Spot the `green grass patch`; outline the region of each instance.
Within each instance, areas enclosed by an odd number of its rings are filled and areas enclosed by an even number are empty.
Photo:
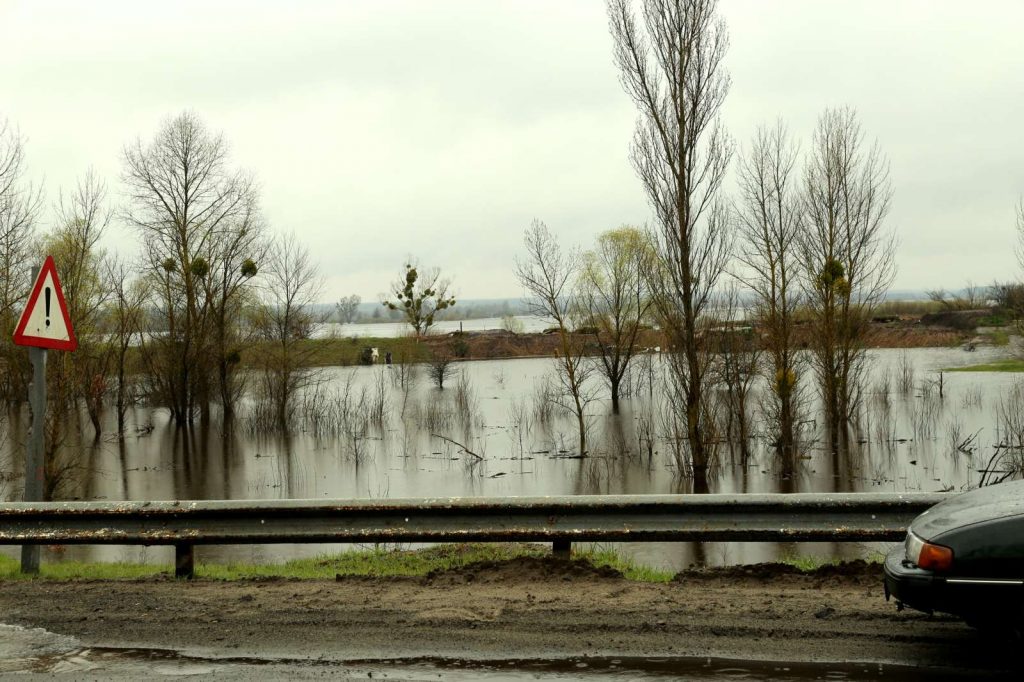
[[[792,566],[803,572],[812,572],[825,566],[832,566],[840,564],[843,560],[839,559],[808,555],[785,555],[779,558],[779,563]],[[874,552],[863,558],[867,563],[883,563],[885,559],[885,554],[880,552]]]
[[[301,341],[296,351],[309,366],[322,367],[355,365],[360,364],[360,357],[364,348],[373,347],[378,349],[380,363],[384,362],[387,353],[392,353],[395,362],[424,362],[430,359],[431,355],[430,347],[425,343],[418,343],[410,338],[358,337],[338,337],[334,338],[306,339]],[[242,367],[253,368],[259,366],[259,358],[264,349],[265,342],[257,342],[248,347],[241,355]]]
[[[47,562],[43,561],[40,567],[40,577],[55,580],[90,579],[102,580],[139,579],[171,574],[170,566],[113,562],[81,562],[75,561]],[[20,561],[6,556],[0,556],[0,580],[31,579],[20,573]]]
[[[1002,327],[1009,326],[1014,321],[1010,318],[1002,315],[996,314],[981,317],[977,319],[976,326],[981,327]]]
[[[996,346],[1005,346],[1009,345],[1010,336],[1008,332],[1001,330],[997,330],[986,334],[991,345]]]
[[[1024,372],[1024,360],[1016,359],[1007,359],[989,363],[960,367],[954,367],[946,368],[942,371],[949,372]]]
[[[595,546],[595,547],[578,551],[574,550],[572,556],[576,558],[586,559],[595,566],[599,567],[608,566],[621,572],[626,579],[641,582],[666,583],[671,581],[676,572],[657,569],[637,563],[628,557],[624,556],[614,549]]]
[[[477,543],[471,544],[446,544],[412,550],[384,546],[293,560],[280,564],[252,564],[242,563],[220,564],[196,562],[196,578],[224,581],[258,579],[332,579],[336,576],[397,577],[423,576],[433,571],[454,569],[485,561],[502,561],[524,557],[544,557],[550,555],[550,546],[524,543]],[[170,565],[91,562],[45,562],[41,564],[40,578],[55,580],[133,580],[171,575]],[[611,549],[596,548],[574,551],[572,557],[589,561],[596,566],[609,566],[618,570],[629,580],[645,582],[668,582],[674,574],[641,565]],[[20,561],[0,555],[0,580],[30,579],[20,574]]]
[[[526,556],[542,556],[551,552],[545,546],[524,544],[446,544],[415,550],[410,550],[381,547],[293,560],[280,564],[261,565],[243,564],[196,564],[197,577],[219,580],[232,580],[276,577],[302,579],[323,579],[337,576],[398,577],[422,576],[436,570],[448,570],[483,561],[500,561]]]
[[[816,556],[800,555],[787,555],[779,557],[779,563],[792,566],[804,572],[810,572],[827,565],[836,565],[837,561]]]
[[[392,353],[394,362],[426,362],[432,357],[429,344],[416,341],[407,337],[335,337],[328,338],[304,339],[297,344],[295,352],[308,366],[317,367],[347,366],[361,364],[360,357],[365,347],[378,348],[379,363],[383,363],[388,352]],[[260,369],[260,357],[276,352],[275,344],[264,341],[255,341],[240,351],[240,368]],[[145,371],[140,349],[132,347],[129,351],[126,363],[131,374],[141,374]]]
[[[892,301],[884,301],[875,310],[875,315],[920,315],[942,311],[944,306],[937,301],[925,300],[902,301],[894,300]]]

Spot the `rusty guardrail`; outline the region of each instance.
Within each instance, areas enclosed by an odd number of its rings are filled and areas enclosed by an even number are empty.
[[[622,495],[484,498],[438,498],[375,500],[287,500],[0,503],[0,544],[112,544],[175,545],[177,576],[192,576],[194,544],[331,543],[552,541],[554,553],[567,556],[572,542],[605,541],[900,541],[913,517],[948,496],[941,493]]]

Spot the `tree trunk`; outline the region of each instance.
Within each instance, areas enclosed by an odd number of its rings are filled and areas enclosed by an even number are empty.
[[[93,441],[94,443],[99,441],[102,432],[98,406],[94,404],[90,399],[87,403],[87,411],[92,426],[94,430]]]
[[[222,407],[225,420],[230,420],[234,415],[233,396],[231,390],[228,363],[222,351],[218,364],[218,379],[221,396]]]
[[[706,471],[708,463],[707,451],[704,440],[704,430],[701,423],[701,410],[703,406],[703,397],[701,393],[701,381],[696,344],[691,342],[685,350],[689,374],[686,391],[687,433],[691,454],[691,463],[695,474]]]
[[[585,416],[578,400],[576,402],[580,449],[580,457],[587,457],[586,427],[585,420]]]
[[[794,427],[795,427],[791,392],[792,388],[787,383],[780,392],[779,421],[779,434],[777,444],[777,448],[782,455],[785,463],[794,453],[795,440]],[[779,370],[786,381],[788,381],[787,369]]]
[[[124,441],[125,419],[125,382],[124,359],[124,354],[122,353],[119,358],[119,365],[117,381],[117,394],[116,401],[117,423],[117,429],[119,440]]]
[[[749,460],[750,455],[749,444],[749,438],[746,408],[746,393],[742,388],[738,391],[737,400],[737,416],[739,423],[739,431],[738,435],[740,442],[741,460],[745,465]]]

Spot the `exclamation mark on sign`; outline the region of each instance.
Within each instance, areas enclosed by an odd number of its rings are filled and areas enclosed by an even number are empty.
[[[48,327],[50,326],[50,322],[51,288],[46,286],[44,293],[45,297],[45,303],[46,325]]]

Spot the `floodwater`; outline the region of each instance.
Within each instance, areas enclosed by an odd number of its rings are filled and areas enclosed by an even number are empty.
[[[402,498],[406,497],[680,493],[702,492],[676,461],[664,396],[662,358],[647,355],[633,378],[633,393],[613,415],[602,387],[595,381],[596,400],[589,407],[589,457],[579,459],[574,418],[549,405],[544,389],[554,368],[546,358],[461,362],[443,390],[433,387],[423,367],[371,366],[329,368],[299,404],[292,434],[273,433],[254,412],[257,396],[251,396],[231,429],[216,421],[184,432],[170,424],[165,410],[139,407],[129,413],[128,435],[122,442],[112,435],[112,414],[99,441],[93,444],[91,429],[83,419],[82,435],[67,442],[82,463],[76,480],[63,497],[101,500]],[[753,395],[750,448],[746,459],[737,444],[722,443],[706,493],[906,491],[960,490],[978,485],[980,474],[1007,436],[998,414],[1017,414],[1024,425],[1024,391],[1014,394],[1018,375],[997,373],[943,373],[939,391],[939,369],[988,361],[1006,354],[1006,349],[980,347],[974,353],[958,348],[872,351],[860,428],[848,452],[833,453],[811,413],[804,424],[802,449],[791,473],[771,448]],[[772,560],[791,554],[851,558],[879,551],[885,546],[842,543],[636,543],[622,547],[644,563],[672,570],[695,564],[717,565]],[[198,560],[271,562],[345,549],[344,545],[199,546]],[[0,447],[0,499],[20,499],[25,417],[11,414]],[[77,559],[172,562],[170,547],[68,547],[44,553],[44,560]],[[16,547],[1,550],[15,557]]]

